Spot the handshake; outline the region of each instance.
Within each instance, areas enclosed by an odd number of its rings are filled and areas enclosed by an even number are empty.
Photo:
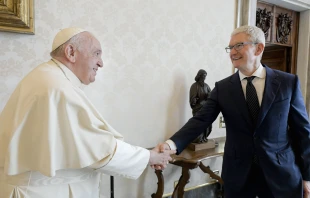
[[[166,168],[169,161],[172,161],[171,155],[176,153],[176,150],[171,150],[169,145],[166,143],[161,143],[156,146],[156,147],[151,150],[150,149],[150,154],[149,165],[154,169],[158,170],[162,170]]]

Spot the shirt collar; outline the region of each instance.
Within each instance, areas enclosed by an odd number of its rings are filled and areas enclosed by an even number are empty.
[[[53,58],[52,59],[52,60],[62,71],[67,79],[75,86],[81,88],[83,88],[83,84],[81,82],[78,78],[69,68],[59,61]]]
[[[260,64],[256,71],[251,75],[254,76],[255,76],[259,78],[264,79],[266,76],[266,71],[264,67],[263,68],[262,64]],[[240,82],[241,81],[246,77],[250,77],[243,74],[243,73],[239,71]]]

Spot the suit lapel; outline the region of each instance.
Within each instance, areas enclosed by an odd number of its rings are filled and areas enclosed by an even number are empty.
[[[231,95],[235,102],[238,109],[238,113],[239,111],[240,113],[248,123],[251,127],[252,125],[252,123],[245,99],[245,97],[242,88],[239,75],[239,71],[232,75],[230,81],[232,83],[232,87],[230,90]]]
[[[281,83],[279,79],[278,80],[278,75],[271,69],[268,67],[264,65],[263,65],[266,69],[266,75],[265,86],[263,96],[263,98],[260,111],[257,123],[257,127],[259,127],[265,117],[271,106],[279,89]]]

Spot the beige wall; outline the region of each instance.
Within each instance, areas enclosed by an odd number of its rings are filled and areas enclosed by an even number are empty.
[[[236,2],[224,0],[211,1],[199,0],[94,0],[90,1],[76,0],[37,0],[35,4],[35,35],[29,35],[0,32],[0,112],[19,81],[38,64],[49,59],[49,54],[53,37],[60,29],[71,26],[76,26],[84,28],[94,33],[102,43],[104,66],[99,72],[96,82],[84,89],[94,104],[113,127],[125,136],[125,140],[133,144],[145,147],[151,147],[171,136],[177,130],[191,117],[191,111],[188,100],[188,92],[198,70],[202,68],[208,72],[207,83],[213,88],[215,82],[231,74],[232,70],[229,58],[224,49],[228,45],[230,32],[234,29],[235,19]],[[116,198],[141,197],[149,197],[156,189],[156,176],[149,167],[140,179],[135,181],[121,178],[115,178]],[[170,166],[164,173],[166,178],[165,193],[172,192],[173,183],[180,175],[180,168]],[[208,181],[209,177],[198,170],[194,170],[192,174],[192,180],[188,186],[194,186]],[[213,126],[212,138],[225,135],[225,129],[219,129],[218,119]],[[105,191],[104,195],[109,198],[109,177],[105,176],[102,187]],[[221,169],[221,158],[207,162],[215,169]]]

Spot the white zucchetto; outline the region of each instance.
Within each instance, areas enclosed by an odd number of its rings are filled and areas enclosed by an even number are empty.
[[[82,32],[87,31],[85,30],[80,28],[76,28],[70,27],[72,28],[67,28],[63,29],[59,32],[56,35],[53,42],[52,47],[52,51],[53,51],[66,42],[74,36]]]

